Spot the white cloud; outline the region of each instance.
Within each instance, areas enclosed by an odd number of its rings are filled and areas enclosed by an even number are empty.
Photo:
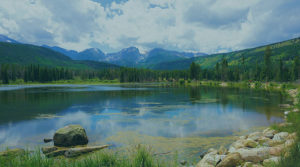
[[[217,1],[206,0],[131,0],[119,2],[113,2],[109,5],[101,6],[101,4],[91,0],[50,0],[0,0],[0,33],[11,37],[22,42],[26,42],[36,44],[41,44],[58,45],[70,49],[81,50],[91,47],[98,47],[106,52],[119,50],[125,47],[136,46],[144,50],[150,49],[154,47],[163,47],[169,49],[196,51],[206,52],[211,53],[226,50],[235,50],[288,39],[299,36],[300,20],[300,2],[293,0],[288,1],[284,0],[273,1],[269,0],[247,0],[243,1],[237,0],[215,0]]]

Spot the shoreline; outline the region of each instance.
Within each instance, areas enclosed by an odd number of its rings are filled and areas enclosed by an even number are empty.
[[[299,111],[297,106],[299,103],[298,95],[299,93],[299,89],[295,83],[294,88],[288,88],[282,84],[278,84],[272,85],[272,83],[260,83],[258,88],[254,83],[248,83],[247,86],[250,89],[258,89],[276,91],[280,91],[286,94],[292,98],[293,104],[284,112],[285,116],[284,122],[279,124],[275,124],[261,131],[254,132],[249,134],[245,136],[240,136],[239,139],[232,143],[229,148],[221,147],[217,150],[212,148],[203,157],[197,164],[196,167],[228,167],[232,166],[249,167],[273,167],[278,165],[286,158],[290,155],[290,151],[295,143],[297,142],[297,136],[296,132],[290,133],[281,131],[276,129],[276,127],[283,128],[289,126],[291,123],[286,119],[290,113],[298,113]],[[221,87],[231,87],[240,88],[239,83],[230,83],[222,82],[214,86]]]

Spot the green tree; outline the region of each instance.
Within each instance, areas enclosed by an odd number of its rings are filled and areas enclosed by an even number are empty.
[[[283,74],[284,70],[283,67],[284,69],[283,64],[282,58],[281,60],[280,58],[279,63],[278,70],[276,78],[277,81],[282,82],[284,81],[284,75]]]
[[[221,78],[223,81],[227,81],[229,78],[229,71],[228,64],[227,60],[223,57],[221,67],[222,71],[220,72],[222,73]]]
[[[189,69],[190,73],[190,78],[192,79],[199,80],[200,78],[200,74],[201,70],[200,65],[199,65],[194,62],[192,62],[192,64],[190,66],[190,71]]]
[[[272,52],[270,46],[267,46],[265,51],[264,62],[264,71],[265,79],[266,81],[270,81],[272,79],[271,66],[271,58]]]
[[[296,80],[299,79],[300,71],[300,63],[299,56],[296,56],[295,55],[293,64],[292,69],[292,75],[291,73],[292,77],[292,80]]]
[[[8,69],[7,65],[2,65],[1,68],[1,79],[3,84],[9,84]]]

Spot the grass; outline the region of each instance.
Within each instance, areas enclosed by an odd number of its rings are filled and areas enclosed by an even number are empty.
[[[291,112],[287,117],[287,121],[292,124],[290,124],[286,126],[282,126],[274,125],[271,127],[280,132],[283,131],[291,133],[296,132],[297,136],[296,141],[292,146],[289,151],[289,153],[287,156],[283,155],[282,154],[281,160],[278,165],[274,165],[274,167],[300,167],[300,113],[298,112]],[[300,94],[299,92],[298,97],[298,105],[300,102],[300,98],[299,100]],[[295,106],[298,107],[300,106]]]
[[[174,166],[174,167],[178,166],[176,161],[172,162],[164,162],[158,159],[159,157],[154,156],[152,152],[148,147],[139,145],[131,150],[129,153],[125,153],[123,154],[114,152],[109,150],[101,151],[79,157],[75,159],[67,159],[62,157],[54,158],[46,158],[38,149],[33,152],[26,151],[24,155],[20,156],[12,156],[0,157],[0,166],[11,167],[157,167]]]

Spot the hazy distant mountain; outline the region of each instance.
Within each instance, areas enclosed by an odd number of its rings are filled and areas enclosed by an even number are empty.
[[[104,62],[106,57],[105,53],[103,53],[100,49],[94,48],[89,48],[91,49],[87,49],[81,52],[79,52],[76,58],[76,60],[90,60],[95,61]]]
[[[8,37],[0,34],[0,42],[4,42],[13,43],[19,43],[19,42]]]
[[[144,59],[145,55],[144,55],[140,53],[138,48],[134,47],[130,47],[128,48],[122,49],[121,51],[114,53],[107,54],[106,62],[108,62],[119,65],[123,66],[132,67],[137,67],[140,62],[140,61]]]
[[[206,55],[207,54],[201,53],[181,52],[162,49],[163,48],[155,48],[144,54],[140,53],[139,49],[135,47],[131,47],[123,49],[119,52],[111,53],[106,54],[97,48],[90,48],[85,50],[81,52],[78,52],[74,50],[69,50],[56,46],[41,45],[42,47],[47,48],[52,50],[63,54],[69,57],[74,60],[87,60],[92,61],[103,62],[129,67],[139,67],[152,68],[157,66],[157,64],[189,59],[190,58]],[[20,43],[3,35],[0,35],[0,41],[5,42],[16,43]]]
[[[179,60],[183,60],[188,59],[194,57],[207,55],[203,53],[199,53],[181,52],[167,50],[160,48],[156,48],[151,50],[146,54],[145,59],[141,64],[142,64],[147,67],[151,68],[157,64],[163,63],[166,62],[170,62]]]

